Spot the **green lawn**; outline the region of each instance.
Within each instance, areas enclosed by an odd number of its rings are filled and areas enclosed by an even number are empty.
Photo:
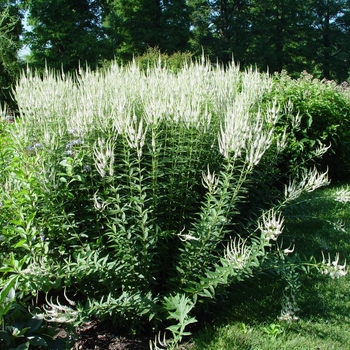
[[[205,349],[216,350],[222,349],[263,350],[299,349],[344,350],[350,349],[350,275],[335,280],[326,275],[300,275],[301,285],[296,296],[297,303],[300,310],[297,314],[299,320],[288,322],[279,320],[282,299],[285,285],[278,281],[271,271],[251,280],[234,286],[226,299],[219,299],[213,311],[214,319],[200,320],[203,325],[193,338],[193,350]],[[328,252],[333,262],[337,253],[341,254],[339,263],[343,264],[345,258],[349,262],[350,242],[350,202],[344,203],[335,200],[339,195],[339,190],[347,189],[347,185],[338,183],[311,193],[303,197],[292,207],[285,211],[286,221],[283,237],[286,245],[290,242],[295,243],[296,251],[302,257],[307,259],[314,255],[317,261],[322,261],[322,251],[328,259]],[[342,198],[347,199],[345,190]]]

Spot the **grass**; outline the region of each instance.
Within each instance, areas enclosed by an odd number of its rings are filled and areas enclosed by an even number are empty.
[[[218,300],[214,312],[215,316],[213,320],[202,320],[204,326],[194,336],[192,350],[221,350],[225,349],[236,350],[263,350],[332,349],[343,350],[350,349],[350,275],[337,279],[332,279],[324,275],[306,275],[301,277],[302,284],[297,296],[297,302],[300,309],[298,321],[288,322],[279,321],[284,285],[276,280],[272,274],[263,274],[257,279],[237,285],[231,289],[226,299]],[[337,183],[316,191],[300,198],[296,204],[285,212],[286,222],[284,233],[284,240],[294,242],[299,254],[307,259],[313,256],[318,260],[322,260],[322,251],[327,258],[329,253],[332,260],[339,251],[341,264],[345,258],[349,261],[350,243],[349,235],[350,229],[350,203],[343,203],[335,201],[339,190],[347,188],[346,184]]]

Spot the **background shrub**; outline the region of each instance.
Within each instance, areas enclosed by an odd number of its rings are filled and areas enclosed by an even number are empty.
[[[308,167],[314,162],[312,157],[321,145],[330,146],[329,150],[316,162],[317,166],[324,171],[328,169],[331,179],[349,179],[350,157],[349,159],[350,143],[349,121],[350,115],[350,101],[346,89],[332,81],[314,79],[310,74],[303,72],[299,79],[292,79],[283,71],[282,73],[274,76],[274,86],[271,93],[276,97],[279,105],[287,107],[281,110],[281,117],[277,127],[282,131],[286,130],[287,147],[279,165],[280,173],[292,173],[301,163]],[[295,113],[299,114],[298,120],[295,124]]]
[[[149,47],[143,55],[139,55],[135,57],[132,64],[136,63],[137,66],[143,71],[151,70],[157,67],[165,68],[175,73],[181,71],[186,65],[190,65],[193,60],[193,54],[189,52],[175,52],[171,54],[162,53],[158,47]]]

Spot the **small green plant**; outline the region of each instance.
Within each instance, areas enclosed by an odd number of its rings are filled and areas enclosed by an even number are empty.
[[[44,317],[40,311],[36,310],[31,311],[22,304],[16,302],[15,291],[16,284],[20,275],[12,275],[2,289],[0,293],[0,314],[1,318],[0,345],[0,350],[21,350],[39,348],[57,349],[66,350],[66,339],[55,339],[57,332],[54,327],[49,327],[45,321]]]
[[[54,328],[50,328],[46,326],[46,322],[40,316],[30,313],[22,304],[13,303],[4,318],[4,324],[0,336],[3,345],[2,349],[17,349],[15,350],[38,348],[46,348],[50,349],[53,346],[62,350],[66,349],[66,345],[64,339],[53,339],[57,332]]]
[[[248,334],[246,333],[252,332],[252,328],[248,326],[243,322],[239,324],[239,327],[241,331],[244,334]]]
[[[267,326],[263,327],[263,332],[269,335],[274,338],[276,338],[280,335],[284,333],[284,329],[281,325],[273,323]]]

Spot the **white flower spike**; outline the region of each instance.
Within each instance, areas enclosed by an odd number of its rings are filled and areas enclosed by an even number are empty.
[[[277,214],[274,209],[271,209],[263,214],[261,219],[259,223],[259,228],[267,241],[271,240],[276,241],[279,236],[282,232],[284,228],[283,223],[284,225],[284,217],[282,217],[281,213]]]
[[[332,279],[339,278],[343,276],[347,275],[346,260],[343,265],[339,265],[339,253],[337,253],[334,261],[331,261],[330,255],[328,253],[328,259],[326,259],[322,251],[323,260],[322,263],[322,271],[321,269],[322,274],[329,275]]]

